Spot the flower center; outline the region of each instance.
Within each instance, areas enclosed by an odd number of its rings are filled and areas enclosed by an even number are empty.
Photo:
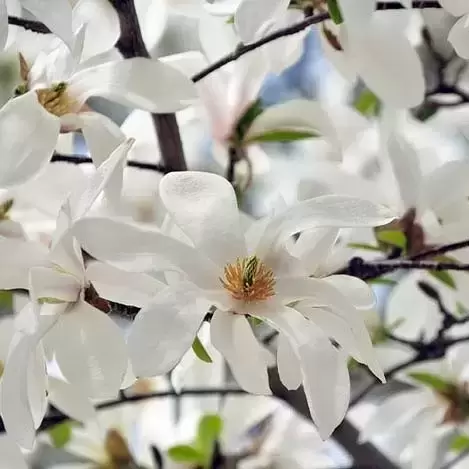
[[[224,269],[224,276],[220,280],[223,286],[231,295],[235,299],[250,302],[265,300],[275,295],[275,277],[273,271],[269,268],[256,256],[251,256],[242,259],[238,258],[234,263],[226,265]]]
[[[101,468],[103,469],[112,469],[122,467],[126,467],[134,461],[125,439],[118,430],[111,429],[106,433],[105,443],[105,447],[109,462]]]
[[[67,85],[65,82],[61,82],[48,88],[36,90],[36,95],[37,93],[39,103],[50,113],[58,117],[73,112],[75,101],[67,94]]]

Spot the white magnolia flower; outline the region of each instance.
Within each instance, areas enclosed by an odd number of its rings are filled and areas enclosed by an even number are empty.
[[[124,263],[132,269],[177,269],[186,280],[168,279],[171,285],[140,311],[132,326],[128,341],[133,367],[137,376],[150,376],[165,373],[174,367],[189,348],[210,306],[218,307],[211,321],[211,341],[227,360],[238,383],[247,390],[256,394],[269,394],[267,374],[269,355],[256,339],[245,315],[252,315],[263,319],[281,331],[285,338],[281,353],[280,375],[288,387],[297,388],[303,380],[307,393],[311,411],[323,435],[327,437],[343,416],[345,398],[337,409],[331,390],[339,386],[342,400],[348,381],[345,360],[315,324],[314,306],[325,305],[343,318],[354,318],[353,309],[332,280],[308,278],[296,259],[288,255],[282,246],[292,234],[312,226],[372,226],[389,221],[393,216],[383,208],[358,199],[329,196],[304,202],[271,219],[263,220],[244,233],[241,227],[233,188],[224,178],[207,173],[186,172],[166,174],[160,185],[160,195],[169,213],[191,244],[110,220],[86,219],[76,222],[75,231],[85,250],[98,259]],[[352,328],[358,332],[357,355],[381,377],[380,370],[375,365],[370,341],[363,324],[353,319]],[[332,375],[319,373],[314,360],[330,361],[330,369],[338,370]],[[300,312],[291,307],[299,300],[308,300],[308,306]],[[347,287],[346,279],[338,279],[341,289]],[[327,404],[318,402],[324,398],[333,400]],[[115,233],[110,239],[103,237],[110,232]],[[324,384],[320,389],[317,385],[318,379]]]
[[[193,84],[180,72],[160,61],[142,58],[114,61],[93,65],[88,62],[77,63],[77,58],[81,56],[83,44],[83,28],[77,36],[77,44],[72,54],[62,44],[48,54],[39,56],[32,66],[28,68],[25,83],[18,88],[21,95],[10,100],[0,111],[0,132],[4,135],[1,146],[2,158],[0,166],[0,186],[4,187],[16,185],[29,179],[40,171],[49,160],[55,148],[60,131],[83,129],[86,137],[92,134],[98,137],[109,133],[107,119],[100,120],[96,113],[80,113],[88,97],[99,95],[119,103],[145,109],[154,112],[173,112],[182,108],[195,98],[196,93]]]
[[[72,8],[69,0],[53,0],[45,2],[33,0],[21,0],[12,2],[5,0],[1,0],[0,5],[0,49],[3,49],[7,41],[9,29],[8,22],[8,14],[7,5],[16,7],[11,14],[15,14],[18,10],[20,5],[30,12],[40,21],[50,28],[50,30],[65,42],[69,48],[73,47],[74,39],[72,25]]]
[[[441,3],[442,7],[448,11],[452,15],[459,17],[458,21],[456,23],[452,28],[449,34],[448,39],[453,46],[458,55],[465,59],[469,59],[469,49],[468,45],[469,41],[469,5],[463,0],[442,0]]]
[[[368,88],[380,98],[385,104],[395,108],[411,108],[421,103],[424,97],[425,88],[423,68],[418,55],[405,35],[400,21],[396,22],[391,21],[388,14],[382,15],[375,11],[375,0],[369,0],[361,1],[358,7],[354,0],[339,0],[339,6],[345,23],[338,28],[334,28],[332,22],[327,24],[327,28],[338,38],[334,40],[323,37],[323,43],[325,54],[349,80],[354,81],[357,75],[364,81]],[[337,36],[334,29],[338,30]]]
[[[27,277],[31,300],[21,313],[21,319],[17,321],[17,333],[12,343],[5,369],[2,399],[3,418],[8,431],[23,447],[31,447],[34,440],[34,430],[42,419],[43,414],[34,420],[33,405],[25,396],[28,380],[27,371],[33,355],[40,356],[33,368],[35,374],[41,377],[40,382],[34,386],[41,409],[45,409],[47,383],[43,350],[56,361],[65,380],[63,384],[54,379],[50,392],[52,398],[56,389],[58,396],[58,405],[74,417],[85,418],[79,414],[90,415],[92,407],[84,398],[110,398],[116,395],[123,381],[128,365],[127,351],[123,335],[118,327],[107,315],[95,307],[98,303],[91,285],[93,273],[85,268],[81,251],[69,230],[72,223],[86,214],[101,193],[103,188],[126,157],[132,142],[129,141],[118,147],[98,170],[85,187],[72,194],[62,208],[50,250],[37,259],[37,264],[32,264],[24,245],[11,257],[17,256],[18,261],[12,260],[14,277],[5,274],[5,284],[1,288],[17,288],[17,284],[23,285]]]
[[[467,411],[468,389],[467,385],[468,375],[467,361],[469,352],[466,344],[450,347],[444,359],[412,366],[406,369],[408,377],[403,375],[402,379],[418,388],[408,391],[402,391],[381,403],[364,427],[361,433],[362,441],[378,438],[385,439],[388,447],[403,459],[410,453],[413,469],[436,469],[441,467],[454,435],[454,430],[460,430],[463,434],[468,432],[469,416]],[[418,376],[423,376],[421,381]]]

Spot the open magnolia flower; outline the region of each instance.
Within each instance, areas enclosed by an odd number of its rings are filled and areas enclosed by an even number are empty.
[[[383,207],[354,198],[329,196],[305,201],[277,216],[257,222],[246,232],[242,229],[233,188],[224,178],[206,173],[186,172],[166,175],[160,185],[160,195],[170,215],[186,236],[190,245],[156,233],[144,231],[122,223],[104,219],[82,219],[75,224],[75,233],[86,251],[98,259],[127,264],[132,269],[177,270],[183,277],[168,277],[169,287],[156,296],[151,303],[143,308],[132,325],[128,341],[133,368],[137,376],[150,376],[165,373],[174,367],[191,345],[210,306],[216,307],[211,323],[211,341],[228,362],[235,377],[242,387],[255,394],[269,394],[267,367],[270,361],[269,355],[255,337],[246,316],[255,316],[277,328],[286,338],[281,360],[280,377],[290,387],[298,387],[303,380],[311,410],[323,437],[327,437],[344,416],[344,401],[338,407],[330,390],[339,386],[343,397],[348,381],[343,354],[331,346],[327,336],[315,324],[314,306],[321,306],[346,319],[351,306],[332,280],[310,278],[298,260],[288,254],[283,246],[291,235],[313,226],[373,226],[389,222],[393,215]],[[381,372],[374,362],[369,338],[363,325],[357,348],[367,352],[359,356],[382,378]],[[328,359],[333,373],[322,373],[315,364]],[[300,299],[309,303],[301,312],[294,309]],[[325,387],[317,387],[318,377]],[[339,289],[348,282],[342,278]],[[114,235],[108,239],[106,232]]]
[[[29,179],[38,173],[49,160],[55,148],[60,131],[83,129],[85,134],[93,132],[93,135],[107,134],[107,120],[102,118],[103,122],[93,113],[80,114],[87,99],[92,96],[102,96],[124,105],[134,106],[153,112],[173,112],[183,108],[196,97],[195,87],[184,75],[170,66],[158,61],[139,57],[131,59],[107,62],[94,65],[89,62],[79,62],[83,50],[84,28],[77,34],[75,47],[72,53],[61,44],[47,54],[39,55],[33,65],[23,63],[23,84],[16,89],[17,96],[10,100],[0,111],[0,131],[4,137],[0,146],[0,150],[3,156],[0,163],[0,188],[16,185]],[[27,135],[18,130],[26,128]],[[153,85],[156,79],[159,84],[158,88]]]
[[[420,364],[406,369],[402,379],[418,388],[400,392],[381,403],[364,427],[361,433],[362,442],[374,438],[386,439],[390,447],[404,460],[410,455],[413,469],[436,469],[442,467],[445,456],[453,441],[456,429],[463,434],[468,434],[469,415],[468,408],[469,399],[468,384],[468,348],[466,343],[450,347],[444,359]]]

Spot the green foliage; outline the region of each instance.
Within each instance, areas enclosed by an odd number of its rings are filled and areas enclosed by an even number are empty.
[[[259,318],[251,316],[248,316],[248,321],[250,322],[251,326],[255,327],[258,326],[264,322]]]
[[[72,434],[72,422],[66,421],[55,425],[48,430],[49,435],[52,441],[53,446],[56,448],[62,448],[70,441]]]
[[[13,292],[6,290],[0,290],[0,308],[5,309],[12,310],[13,308]]]
[[[212,359],[208,353],[198,337],[196,336],[192,345],[192,349],[196,356],[201,360],[206,363],[212,363]]]
[[[447,286],[453,289],[456,289],[456,284],[453,278],[449,272],[445,271],[428,271],[430,275],[438,280]]]
[[[469,436],[461,434],[456,436],[455,436],[451,443],[450,448],[450,450],[457,452],[461,452],[469,449]]]
[[[383,250],[381,247],[375,246],[369,244],[363,243],[349,243],[348,246],[349,248],[356,249],[366,250],[369,251],[382,252]]]
[[[320,135],[316,132],[312,131],[301,131],[282,129],[272,130],[263,134],[257,135],[253,137],[248,140],[250,142],[257,142],[261,143],[274,142],[286,142],[302,140],[310,138],[318,137]]]
[[[327,5],[329,13],[331,18],[335,24],[339,24],[343,23],[343,20],[341,12],[338,4],[338,0],[327,0]]]
[[[377,230],[376,233],[376,237],[379,242],[396,247],[401,248],[399,249],[406,250],[407,241],[406,236],[401,231],[395,230]]]
[[[174,446],[168,450],[168,455],[173,461],[181,463],[187,463],[202,467],[206,469],[210,469],[216,443],[220,436],[223,429],[223,421],[217,414],[207,414],[200,419],[196,439],[192,444],[186,444]]]
[[[374,117],[379,114],[380,106],[380,102],[377,96],[369,90],[365,88],[360,94],[353,104],[356,110],[366,117]]]
[[[245,135],[249,129],[253,122],[264,110],[260,100],[256,100],[246,111],[239,119],[236,128],[234,138],[239,142],[243,140]]]
[[[377,278],[371,279],[367,281],[368,284],[377,285],[395,286],[397,283],[396,281],[388,278],[379,277]]]
[[[451,391],[453,387],[451,383],[436,375],[430,373],[420,372],[413,372],[408,375],[416,381],[426,386],[431,388],[439,393],[447,393]]]

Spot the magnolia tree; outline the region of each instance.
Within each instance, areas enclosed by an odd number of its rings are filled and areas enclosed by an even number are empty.
[[[0,468],[21,469],[34,465],[45,448],[58,450],[44,467],[120,469],[181,467],[194,469],[296,467],[442,468],[469,467],[469,314],[469,165],[462,136],[454,132],[463,105],[469,102],[467,63],[469,56],[468,0],[378,2],[374,0],[227,0],[211,3],[200,0],[0,0],[0,37],[2,80],[0,119],[0,289],[4,314],[0,322]],[[301,59],[308,32],[320,38],[323,57],[336,72],[317,100],[294,98],[268,107],[261,98],[261,87],[268,76],[277,76]],[[199,40],[192,50],[156,59],[153,55],[169,14],[197,25]],[[95,109],[97,95],[132,110],[122,127]],[[255,216],[247,200],[267,181],[274,181]],[[346,449],[351,457],[326,455],[331,439]],[[70,141],[81,133],[87,152],[80,156]],[[286,154],[295,154],[279,175],[277,160]],[[443,126],[454,137],[450,146],[440,132]],[[208,139],[210,163],[200,162]]]

